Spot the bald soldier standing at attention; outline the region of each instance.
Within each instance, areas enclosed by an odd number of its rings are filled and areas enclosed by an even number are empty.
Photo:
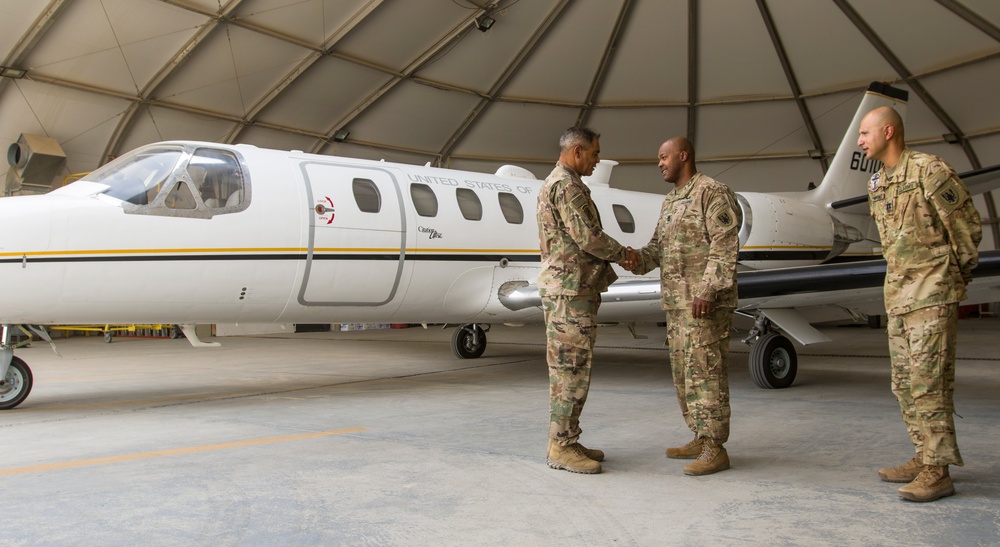
[[[580,178],[592,174],[600,153],[599,134],[587,128],[575,127],[565,131],[559,141],[560,153],[558,163],[539,191],[536,215],[539,233],[542,268],[537,281],[546,323],[547,356],[550,384],[550,421],[547,463],[552,468],[590,474],[602,472],[603,451],[587,449],[578,443],[581,432],[579,419],[589,391],[593,348],[596,338],[597,316],[602,294],[617,278],[610,262],[635,257],[635,251],[625,248],[603,231],[599,215],[588,188]]]
[[[966,287],[978,262],[978,246],[982,237],[981,222],[968,191],[951,166],[938,157],[915,151],[905,146],[902,120],[897,112],[888,106],[872,110],[862,120],[858,142],[868,158],[880,161],[885,165],[869,180],[870,211],[878,227],[887,265],[884,289],[893,390],[899,402],[905,424],[917,454],[902,466],[878,470],[882,481],[910,483],[898,489],[901,498],[926,503],[955,493],[947,466],[964,464],[956,442],[953,400],[958,303],[966,297]]]
[[[673,381],[683,418],[695,439],[680,447],[666,449],[667,458],[697,459],[682,470],[688,475],[704,475],[730,469],[730,462],[724,444],[729,436],[731,411],[728,381],[728,348],[737,298],[736,268],[738,256],[741,213],[735,196],[727,186],[703,174],[696,169],[694,148],[686,137],[674,137],[663,143],[658,152],[658,165],[666,182],[674,184],[675,188],[665,197],[656,229],[649,243],[639,251],[640,264],[624,263],[625,268],[641,274],[659,267],[661,271],[661,305],[666,312],[668,342]]]

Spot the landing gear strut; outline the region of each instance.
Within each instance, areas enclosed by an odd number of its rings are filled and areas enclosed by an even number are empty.
[[[797,371],[797,356],[796,351],[790,340],[773,329],[769,320],[759,313],[755,318],[755,325],[743,342],[749,344],[752,339],[757,339],[753,343],[748,362],[751,378],[758,387],[766,389],[780,389],[789,387],[794,381]]]
[[[19,405],[29,394],[33,385],[33,377],[30,369],[24,361],[13,355],[12,333],[14,326],[5,324],[2,328],[2,341],[0,341],[0,388],[0,410],[10,409]]]
[[[487,343],[486,333],[489,329],[491,325],[467,324],[456,328],[453,334],[451,343],[454,354],[458,357],[464,359],[471,359],[480,357],[485,351]]]

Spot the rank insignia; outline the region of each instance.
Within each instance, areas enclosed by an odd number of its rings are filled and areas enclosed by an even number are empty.
[[[894,208],[893,203],[891,200],[886,202],[886,212],[890,214],[893,213]]]

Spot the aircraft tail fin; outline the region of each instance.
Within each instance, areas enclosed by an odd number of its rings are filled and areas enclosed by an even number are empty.
[[[834,202],[867,195],[867,183],[870,178],[881,166],[880,162],[867,159],[857,143],[861,120],[870,111],[881,106],[892,106],[905,120],[908,92],[880,82],[872,82],[867,90],[821,183],[814,189],[806,194],[806,201],[825,207]]]

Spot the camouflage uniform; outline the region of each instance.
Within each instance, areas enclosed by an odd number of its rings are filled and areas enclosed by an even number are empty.
[[[728,378],[728,347],[734,309],[737,304],[736,266],[739,246],[738,236],[741,214],[735,197],[728,187],[699,172],[689,181],[670,192],[664,200],[656,231],[648,244],[641,250],[642,264],[636,271],[643,274],[657,267],[661,269],[661,304],[667,315],[671,368],[679,404],[686,423],[697,437],[711,439],[720,444],[726,443],[729,435],[730,412]],[[694,318],[692,311],[694,297],[715,303],[708,317]]]
[[[894,172],[889,175],[884,167],[871,178],[869,189],[871,213],[878,227],[887,265],[884,295],[888,318],[889,349],[892,368],[892,389],[898,400],[910,437],[925,465],[964,465],[955,437],[953,396],[958,303],[966,297],[966,285],[972,278],[971,272],[978,262],[978,245],[982,237],[980,217],[965,186],[949,165],[938,157],[904,148]]]
[[[537,212],[542,268],[538,278],[538,285],[546,320],[547,354],[550,382],[550,439],[557,444],[570,447],[580,436],[579,418],[589,390],[593,346],[596,338],[596,318],[600,302],[600,293],[618,278],[608,261],[622,261],[626,255],[626,249],[603,231],[598,211],[590,196],[590,191],[575,171],[559,163],[547,178],[539,193]]]

